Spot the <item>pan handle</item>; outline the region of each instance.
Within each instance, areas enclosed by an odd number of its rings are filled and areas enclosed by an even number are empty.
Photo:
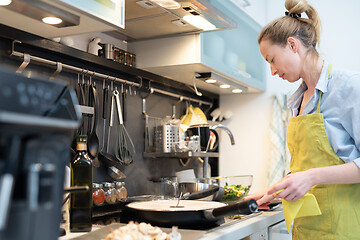
[[[204,211],[204,215],[206,219],[211,220],[220,218],[225,216],[229,216],[237,214],[241,214],[246,215],[256,212],[258,210],[258,206],[255,200],[251,199],[247,201],[242,201],[222,207]]]
[[[183,199],[188,200],[200,199],[211,195],[215,193],[219,190],[219,186],[211,185],[210,186],[210,187],[206,189],[193,193],[184,197]]]

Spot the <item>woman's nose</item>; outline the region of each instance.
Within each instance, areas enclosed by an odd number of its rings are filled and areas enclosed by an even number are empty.
[[[274,77],[277,73],[277,70],[271,65],[270,66],[271,69],[271,73]]]

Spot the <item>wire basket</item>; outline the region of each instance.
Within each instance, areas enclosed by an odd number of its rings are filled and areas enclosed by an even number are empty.
[[[145,152],[174,152],[174,146],[179,140],[179,127],[175,125],[165,124],[161,118],[146,116],[145,137]]]
[[[170,125],[166,124],[166,125],[157,126],[154,130],[155,132],[154,136],[155,150],[157,152],[170,152],[174,151],[174,146],[179,140],[179,127],[174,125]]]

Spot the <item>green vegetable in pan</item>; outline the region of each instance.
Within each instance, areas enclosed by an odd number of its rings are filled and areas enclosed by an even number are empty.
[[[227,182],[224,187],[224,195],[221,201],[233,201],[242,199],[248,192],[249,191],[249,187],[244,187],[241,185],[231,185],[229,186]]]

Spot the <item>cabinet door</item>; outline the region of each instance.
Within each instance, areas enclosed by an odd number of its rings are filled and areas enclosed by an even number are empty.
[[[240,81],[252,86],[260,90],[265,90],[266,86],[266,67],[264,59],[261,55],[257,41],[258,35],[262,27],[257,23],[244,12],[230,1],[210,0],[213,5],[226,14],[237,23],[237,28],[228,30],[221,30],[201,33],[201,62],[219,71],[238,79]]]
[[[258,23],[263,26],[267,23],[267,1],[265,0],[228,0],[231,2],[242,10],[253,19]]]
[[[286,226],[285,221],[282,221],[273,225],[268,228],[269,232],[269,240],[291,240],[292,238],[292,234],[288,232]]]
[[[252,234],[245,238],[241,239],[242,240],[266,240],[270,239],[268,237],[268,229],[266,229],[268,228],[264,229],[258,232],[256,232]]]

